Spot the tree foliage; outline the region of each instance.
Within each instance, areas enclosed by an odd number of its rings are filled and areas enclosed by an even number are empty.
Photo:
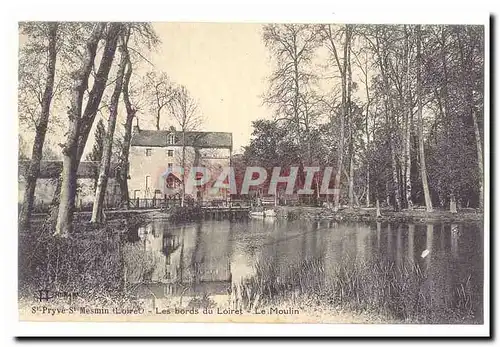
[[[341,175],[341,195],[343,202],[352,205],[354,199],[364,196],[368,204],[378,200],[399,208],[410,208],[415,204],[424,205],[424,186],[428,185],[430,200],[428,204],[446,208],[453,194],[462,206],[481,207],[483,194],[484,48],[484,27],[464,25],[320,25],[273,24],[264,26],[262,38],[274,61],[274,69],[269,78],[268,93],[264,95],[264,102],[274,106],[276,123],[262,120],[254,123],[254,136],[244,155],[248,162],[279,166],[289,158],[279,154],[279,147],[293,142],[300,156],[323,166],[333,166]],[[425,158],[426,170],[421,170]],[[420,138],[424,148],[418,147]]]

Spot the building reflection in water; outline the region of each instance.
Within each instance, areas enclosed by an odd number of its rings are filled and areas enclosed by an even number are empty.
[[[137,273],[133,276],[128,275],[128,282],[135,285],[138,296],[152,296],[158,298],[172,295],[195,296],[205,293],[214,294],[227,294],[230,287],[231,276],[229,266],[228,241],[226,233],[220,233],[215,230],[205,230],[203,224],[198,224],[179,226],[170,226],[166,223],[160,223],[154,222],[138,229],[143,256],[132,258],[132,262],[140,259],[145,263],[141,274]],[[155,233],[156,229],[162,229],[163,233]],[[133,267],[136,265],[129,262],[128,267]]]
[[[476,304],[482,304],[482,235],[474,225],[434,225],[374,223],[370,224],[359,223],[349,224],[295,221],[250,220],[233,222],[225,221],[210,221],[176,226],[164,221],[156,221],[138,229],[136,236],[128,234],[125,260],[129,287],[137,289],[137,295],[156,298],[174,296],[194,297],[206,294],[210,296],[228,296],[233,284],[255,276],[286,282],[301,273],[305,281],[323,282],[334,276],[339,265],[351,260],[364,264],[374,260],[392,263],[398,268],[409,264],[420,267],[424,277],[419,290],[431,294],[436,305],[444,305],[454,298],[454,288],[469,276]],[[307,272],[310,261],[323,269],[316,276],[323,277],[312,279]],[[422,259],[424,249],[430,252]]]

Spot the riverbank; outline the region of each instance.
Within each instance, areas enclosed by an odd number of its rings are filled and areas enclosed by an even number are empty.
[[[411,210],[395,211],[386,208],[380,210],[381,216],[377,216],[376,208],[345,208],[338,211],[329,208],[302,206],[278,206],[273,208],[276,212],[276,218],[281,219],[296,220],[298,219],[316,221],[353,222],[387,222],[410,223],[431,223],[442,222],[449,223],[482,222],[484,219],[484,215],[481,210],[469,209],[459,210],[456,214],[449,211],[437,210],[428,213],[425,209],[419,208]],[[193,207],[179,208],[166,211],[145,211],[139,214],[146,219],[170,219],[178,222],[182,222],[201,219],[202,215],[201,210]]]
[[[443,222],[448,223],[481,222],[485,219],[482,211],[474,209],[463,209],[455,213],[443,210],[437,210],[429,212],[422,208],[416,208],[412,210],[394,211],[388,208],[380,209],[381,216],[377,217],[376,208],[344,208],[336,212],[332,208],[301,206],[278,206],[273,208],[277,213],[275,218],[293,220],[299,219],[317,221],[354,222],[390,222],[413,223],[428,223]],[[163,220],[168,219],[177,222],[184,222],[203,219],[203,215],[201,209],[194,207],[178,207],[165,210],[156,209],[140,210],[113,210],[107,211],[107,224],[112,226],[116,224],[122,225],[125,220],[137,223],[153,220]],[[75,223],[79,229],[96,228],[89,225],[91,212],[80,212],[75,214]],[[47,214],[37,214],[34,219],[35,222],[44,222]]]
[[[256,318],[274,322],[315,321],[338,323],[434,323],[481,322],[481,312],[475,304],[483,300],[478,296],[481,289],[474,286],[474,269],[465,265],[461,271],[450,271],[455,256],[469,257],[455,249],[444,255],[438,251],[448,242],[442,233],[434,233],[436,252],[431,252],[431,258],[421,259],[419,253],[428,243],[424,228],[416,228],[411,242],[417,256],[406,257],[406,245],[411,243],[404,233],[385,234],[383,225],[380,231],[379,253],[360,246],[375,242],[376,233],[367,233],[356,226],[350,243],[343,233],[304,233],[301,228],[305,223],[288,222],[270,223],[234,222],[232,235],[226,221],[197,224],[200,228],[188,227],[177,235],[183,235],[177,255],[183,250],[186,259],[193,259],[197,245],[211,245],[204,255],[213,259],[221,259],[220,264],[204,263],[205,274],[220,273],[215,279],[230,285],[231,289],[222,293],[205,289],[194,296],[182,291],[180,303],[162,304],[155,298],[156,306],[161,308],[190,307],[215,307],[239,309],[250,314],[240,319],[250,321]],[[109,220],[100,226],[88,222],[86,218],[78,219],[78,228],[66,239],[53,238],[50,228],[43,228],[21,235],[19,242],[20,265],[19,290],[20,297],[28,311],[35,305],[58,307],[65,307],[63,302],[42,302],[37,297],[42,289],[57,293],[74,293],[79,297],[75,307],[102,308],[130,308],[153,307],[154,302],[143,307],[140,301],[150,298],[134,290],[136,283],[164,283],[163,275],[167,269],[163,264],[163,246],[168,238],[163,238],[162,227],[171,235],[176,235],[173,219],[166,219],[170,214],[159,211],[148,211],[126,219]],[[153,219],[167,220],[142,231],[152,234],[139,243],[137,227]],[[271,231],[283,226],[294,232],[299,232],[300,237],[275,239],[276,233]],[[473,232],[455,236],[455,247],[465,243],[471,245],[474,238],[464,237],[478,234]],[[233,319],[224,315],[208,317],[202,315],[192,319]],[[270,236],[264,244],[255,241],[255,236],[261,237],[263,231]],[[148,316],[146,311],[145,316],[136,318],[162,320],[164,315]],[[448,272],[453,272],[456,278],[440,282],[435,279],[446,278]],[[242,245],[251,247],[258,256],[253,257],[251,251],[242,249]],[[237,258],[230,258],[231,250],[237,250]],[[322,209],[301,208],[313,213]],[[194,271],[188,260],[186,271]],[[268,314],[257,315],[249,313],[263,311]],[[224,303],[217,300],[217,296],[224,296]],[[254,226],[258,229],[243,229],[247,226]],[[172,283],[181,284],[174,277]],[[232,243],[235,238],[239,238],[239,243]],[[174,247],[172,260],[176,260]],[[81,318],[89,317],[86,312]]]
[[[423,209],[405,210],[396,212],[390,209],[381,209],[381,216],[377,217],[376,208],[355,208],[351,209],[345,208],[336,212],[332,209],[319,207],[287,206],[280,206],[276,208],[278,218],[289,219],[324,220],[335,221],[339,222],[360,221],[372,222],[376,221],[381,222],[399,222],[403,223],[444,222],[450,223],[455,222],[481,222],[484,218],[483,213],[477,210],[470,209],[457,211],[459,213],[452,213],[448,211],[437,210],[432,212],[428,212]]]

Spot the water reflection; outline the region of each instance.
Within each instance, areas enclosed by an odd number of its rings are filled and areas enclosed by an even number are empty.
[[[129,287],[136,288],[138,295],[160,297],[226,296],[230,294],[234,284],[256,276],[262,279],[270,279],[286,288],[292,278],[299,276],[301,282],[317,285],[325,283],[338,275],[338,265],[350,262],[362,264],[373,262],[391,262],[401,273],[399,278],[403,280],[406,272],[415,265],[422,273],[421,282],[415,283],[414,296],[430,297],[436,307],[453,307],[457,305],[466,305],[477,314],[482,315],[483,251],[483,241],[479,226],[451,224],[427,225],[378,223],[368,224],[361,223],[341,224],[326,222],[284,221],[263,220],[231,221],[206,221],[192,224],[174,225],[167,221],[155,221],[136,230],[132,230],[128,238],[125,260]],[[317,272],[307,268],[313,263],[322,270]],[[358,281],[369,281],[363,277]],[[423,258],[425,250],[429,253]]]

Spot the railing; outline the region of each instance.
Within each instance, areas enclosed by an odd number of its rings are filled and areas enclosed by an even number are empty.
[[[161,209],[168,208],[181,205],[181,199],[168,199],[146,198],[138,198],[134,199],[130,199],[129,204],[131,209]]]
[[[262,197],[260,200],[263,206],[272,206],[277,205],[277,199],[273,196],[269,197]]]

